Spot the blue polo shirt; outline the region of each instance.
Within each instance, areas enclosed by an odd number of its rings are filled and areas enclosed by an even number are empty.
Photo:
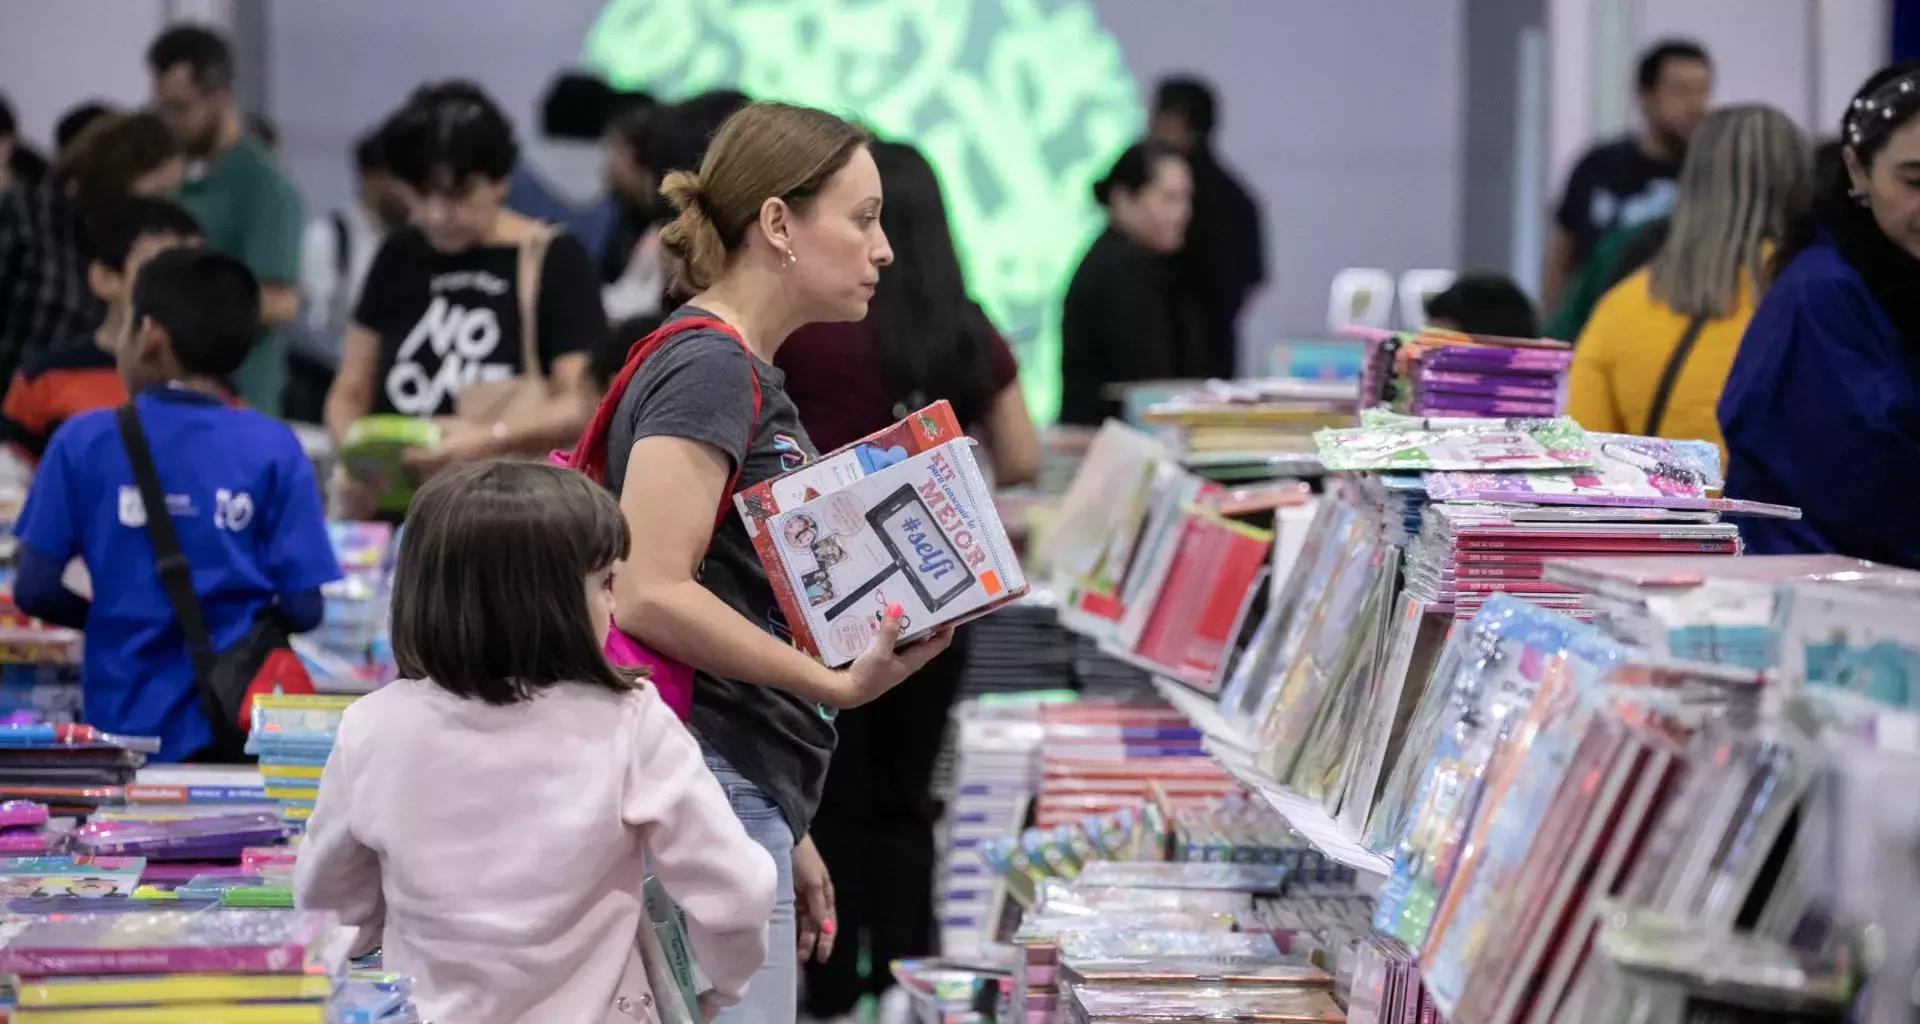
[[[112,733],[162,737],[161,761],[179,761],[208,745],[212,737],[177,620],[159,582],[141,500],[110,408],[70,418],[51,438],[15,530],[21,544],[60,563],[79,555],[91,576],[93,596],[84,638],[83,696],[88,723]],[[261,414],[182,389],[148,389],[134,399],[214,645],[222,651],[244,639],[258,615],[280,596],[307,593],[340,576],[312,466],[289,427]]]

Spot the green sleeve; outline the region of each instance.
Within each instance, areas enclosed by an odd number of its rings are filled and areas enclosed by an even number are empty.
[[[240,250],[237,255],[264,284],[297,285],[299,281],[303,218],[298,193],[279,168],[271,163],[262,163],[254,176]]]

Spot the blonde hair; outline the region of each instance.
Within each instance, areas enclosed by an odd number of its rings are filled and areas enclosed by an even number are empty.
[[[767,199],[779,198],[801,209],[870,137],[865,131],[830,113],[810,108],[778,103],[754,103],[733,114],[720,126],[697,172],[676,171],[665,176],[660,192],[680,213],[660,234],[664,248],[679,260],[681,283],[690,291],[704,291],[724,275],[732,255],[743,246]]]
[[[1810,200],[1811,156],[1803,135],[1786,114],[1766,105],[1743,105],[1716,111],[1694,132],[1678,183],[1669,236],[1649,266],[1651,297],[1688,317],[1721,318],[1735,312],[1743,280],[1754,288],[1756,302],[1771,283],[1770,251]]]

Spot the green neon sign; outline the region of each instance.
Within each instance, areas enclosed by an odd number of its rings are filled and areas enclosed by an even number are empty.
[[[1059,301],[1080,256],[1102,224],[1089,190],[1116,154],[1141,133],[1144,119],[1136,82],[1124,65],[1118,45],[1101,27],[1090,0],[610,0],[603,8],[585,44],[585,61],[619,87],[646,89],[665,99],[680,99],[712,88],[736,88],[756,98],[800,103],[840,112],[886,136],[916,143],[941,174],[957,243],[972,292],[1016,348],[1035,417],[1050,422],[1059,404]]]

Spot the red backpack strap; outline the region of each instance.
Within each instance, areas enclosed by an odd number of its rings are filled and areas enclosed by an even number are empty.
[[[639,368],[671,340],[691,331],[706,329],[721,333],[736,341],[751,361],[756,358],[738,331],[729,324],[714,317],[697,316],[677,319],[664,324],[632,346],[621,369],[613,379],[567,461],[568,467],[587,475],[598,482],[605,483],[606,449],[611,425],[620,403]],[[749,364],[752,393],[752,415],[748,430],[747,447],[750,451],[762,410],[763,399],[759,376]],[[715,519],[715,530],[724,521],[741,473],[741,465],[736,464],[730,476]]]

